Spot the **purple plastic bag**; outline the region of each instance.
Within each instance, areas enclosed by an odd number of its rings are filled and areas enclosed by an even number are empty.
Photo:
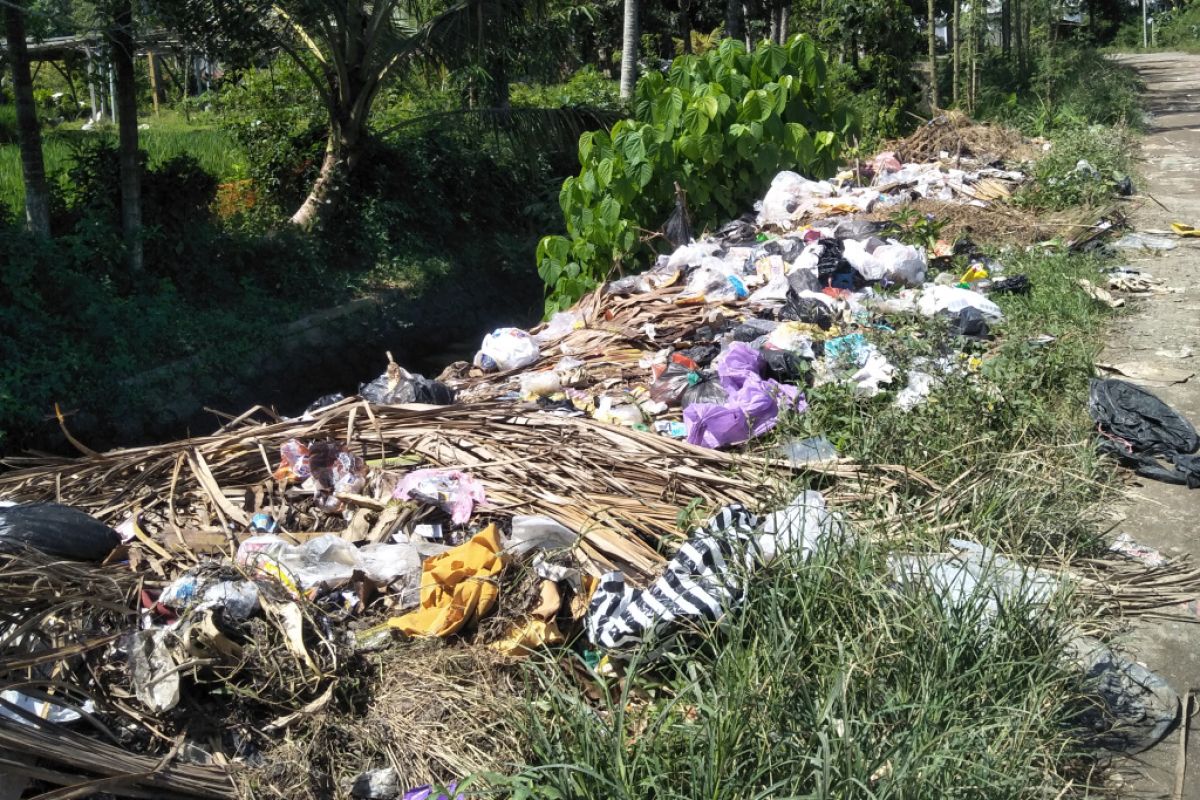
[[[401,800],[451,800],[446,794],[439,793],[434,797],[434,787],[430,785],[425,785],[411,789],[403,794]],[[454,792],[457,784],[453,782],[446,787],[450,792]],[[453,800],[464,800],[465,796],[461,794],[457,794]]]
[[[759,352],[744,342],[733,342],[718,365],[717,370],[721,385],[726,391],[731,394],[742,388],[747,379],[753,377],[760,377],[766,365]]]
[[[693,404],[684,410],[684,420],[687,427],[687,442],[716,449],[745,442],[774,428],[781,410],[785,408],[799,412],[806,410],[806,400],[795,387],[783,385],[769,379],[763,379],[755,375],[744,376],[741,387],[732,393],[724,404]]]
[[[697,403],[689,406],[684,411],[684,420],[687,431],[687,439],[689,443],[716,449],[726,446],[747,441],[750,436],[747,415],[739,408],[713,404]]]

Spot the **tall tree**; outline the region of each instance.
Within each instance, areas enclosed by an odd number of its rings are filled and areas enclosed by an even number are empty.
[[[29,229],[35,233],[48,236],[50,232],[49,194],[45,173],[39,125],[34,99],[23,9],[11,2],[4,2],[4,8],[7,55],[11,70],[15,97],[18,137],[25,194],[26,221]]]
[[[927,43],[930,79],[931,112],[935,112],[940,105],[939,98],[938,75],[936,51],[936,31],[935,0],[927,0]]]
[[[122,228],[127,250],[128,266],[135,275],[143,270],[141,195],[141,179],[138,147],[137,94],[134,66],[135,50],[134,25],[131,0],[116,0],[109,36],[116,81],[116,99],[119,146],[121,207]]]
[[[620,97],[627,100],[632,96],[637,77],[637,68],[640,20],[640,0],[624,0],[623,39],[621,63]]]
[[[157,0],[163,20],[212,52],[223,52],[231,62],[256,63],[263,53],[280,51],[293,61],[309,81],[328,114],[325,154],[313,185],[301,206],[291,216],[291,221],[305,228],[316,224],[338,200],[337,186],[357,167],[369,133],[368,123],[374,103],[388,80],[419,63],[473,64],[491,72],[497,97],[508,83],[502,65],[487,62],[497,41],[509,35],[526,15],[535,12],[536,0],[454,0],[435,2],[428,0]]]
[[[952,0],[953,6],[950,32],[951,50],[952,85],[952,101],[957,106],[960,99],[960,45],[961,41],[960,20],[960,10],[961,0]]]

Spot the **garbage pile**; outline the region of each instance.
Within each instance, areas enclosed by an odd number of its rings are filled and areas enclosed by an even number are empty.
[[[916,494],[936,488],[920,475],[896,467],[848,463],[821,437],[762,448],[755,441],[808,409],[807,388],[840,382],[864,397],[891,391],[900,410],[917,408],[951,374],[971,372],[1005,318],[994,296],[1033,288],[969,242],[912,245],[890,223],[866,221],[860,213],[922,197],[975,205],[1003,195],[1024,176],[982,162],[906,163],[886,152],[872,162],[872,183],[810,181],[789,171],[777,176],[756,212],[662,256],[647,272],[615,279],[532,331],[504,327],[486,335],[472,364],[454,364],[434,380],[408,372],[394,361],[355,397],[320,397],[300,419],[244,417],[212,436],[37,464],[0,475],[0,498],[18,504],[0,514],[0,689],[0,750],[41,760],[36,772],[0,760],[0,775],[70,786],[83,782],[160,797],[232,796],[228,766],[255,762],[270,739],[330,704],[341,677],[356,674],[362,654],[398,638],[443,639],[469,632],[497,657],[516,658],[543,647],[584,640],[612,659],[647,643],[669,648],[690,620],[719,618],[742,602],[745,574],[787,553],[800,558],[851,536],[844,509],[901,488]],[[937,318],[955,346],[899,370],[880,343],[905,322]],[[395,765],[354,782],[422,796],[432,775],[397,774]],[[781,504],[779,494],[800,473],[810,489]],[[681,532],[684,505],[708,521]],[[924,568],[915,560],[897,574],[898,586]]]

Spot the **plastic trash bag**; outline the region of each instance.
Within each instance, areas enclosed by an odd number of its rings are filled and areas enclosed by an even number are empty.
[[[28,547],[54,557],[83,561],[102,561],[122,542],[117,532],[80,510],[54,503],[0,506],[0,547],[13,548]]]
[[[584,327],[584,322],[578,313],[571,311],[561,311],[555,313],[542,329],[533,338],[539,345],[550,343],[562,338],[573,331]]]
[[[684,392],[702,380],[699,373],[680,364],[672,362],[667,364],[661,373],[650,386],[650,395],[653,400],[672,406],[680,404]]]
[[[1193,455],[1200,447],[1200,438],[1191,422],[1146,389],[1118,379],[1094,380],[1090,383],[1088,409],[1102,434],[1098,441],[1098,449],[1113,456],[1142,476],[1192,488],[1200,488],[1200,460]],[[1173,470],[1160,462],[1160,458],[1173,465]]]
[[[690,381],[688,386],[683,389],[680,398],[680,404],[684,410],[694,404],[721,404],[727,399],[726,391],[715,377],[710,374],[699,373],[696,380]]]
[[[833,298],[818,292],[808,291],[797,291],[793,289],[789,294],[788,299],[780,313],[780,319],[802,322],[815,325],[823,330],[828,330],[833,324],[836,317],[837,301]]]
[[[497,371],[506,372],[528,366],[536,362],[541,356],[537,343],[529,333],[517,328],[500,328],[485,336],[480,350],[475,357],[473,364],[485,371]]]
[[[770,225],[786,230],[792,227],[798,212],[802,212],[806,203],[814,198],[832,196],[835,191],[833,186],[825,181],[817,182],[809,180],[794,172],[782,171],[774,177],[766,194],[761,202],[757,222],[760,227]]]
[[[974,291],[953,286],[930,284],[919,295],[916,303],[918,312],[924,316],[931,317],[946,311],[956,315],[965,308],[974,308],[979,310],[990,325],[1003,320],[1003,314],[999,306],[981,294]]]
[[[964,308],[955,315],[950,315],[949,331],[951,335],[979,340],[984,340],[990,338],[990,330],[985,317],[978,308]]]
[[[790,441],[771,449],[772,454],[786,460],[791,467],[802,467],[808,465],[829,463],[837,460],[839,456],[835,447],[826,437],[822,436]]]
[[[1115,247],[1123,249],[1157,251],[1169,251],[1177,248],[1178,243],[1168,237],[1136,232],[1131,232],[1122,237],[1114,243]]]
[[[454,401],[454,391],[444,384],[407,371],[393,364],[384,374],[367,384],[360,386],[359,395],[369,402],[379,405],[398,405],[412,403],[435,405],[451,405]]]

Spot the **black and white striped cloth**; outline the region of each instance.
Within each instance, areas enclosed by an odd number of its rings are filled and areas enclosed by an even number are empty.
[[[756,536],[758,517],[739,504],[722,508],[704,527],[696,529],[668,564],[664,573],[648,589],[636,590],[629,587],[622,572],[610,572],[603,576],[590,602],[587,623],[589,638],[600,647],[610,650],[627,649],[656,638],[668,629],[680,626],[688,620],[715,620],[745,596],[742,577],[760,557]]]
[[[646,589],[631,589],[620,571],[604,574],[590,602],[586,623],[588,636],[597,646],[610,651],[632,650],[646,641],[664,645],[663,634],[685,630],[689,622],[715,621],[745,598],[745,578],[753,568],[789,551],[808,557],[821,541],[835,534],[846,535],[840,517],[826,508],[822,494],[808,490],[795,498],[788,506],[770,514],[763,520],[738,504],[724,507],[702,527],[695,530],[668,564],[662,576]]]

